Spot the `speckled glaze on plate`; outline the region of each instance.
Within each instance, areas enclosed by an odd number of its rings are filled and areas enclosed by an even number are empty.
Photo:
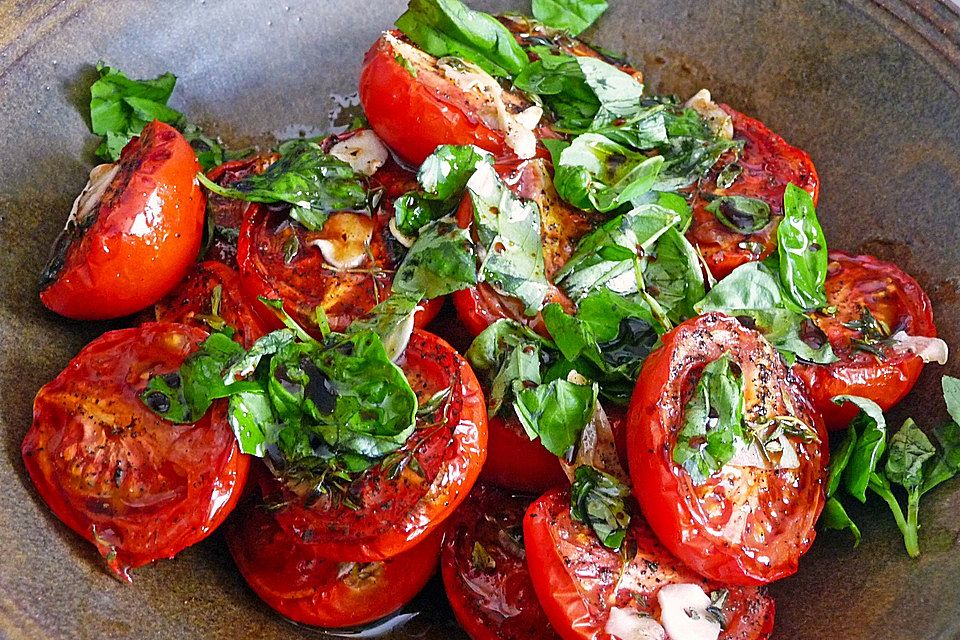
[[[30,421],[33,395],[89,340],[109,326],[73,323],[44,312],[36,296],[36,276],[76,194],[84,184],[96,142],[83,115],[93,63],[101,59],[141,78],[169,70],[181,77],[172,104],[234,144],[326,130],[339,96],[353,94],[363,52],[403,9],[402,0],[0,0],[0,443],[0,638],[36,640],[106,638],[235,640],[316,637],[279,619],[245,587],[217,534],[173,560],[136,571],[132,588],[106,575],[92,550],[51,516],[27,480],[18,449]],[[832,246],[895,261],[919,280],[932,297],[941,337],[960,350],[960,17],[950,5],[932,0],[610,0],[611,7],[594,33],[597,43],[626,53],[644,69],[652,89],[687,95],[704,86],[738,109],[755,116],[812,155],[822,178],[821,217]],[[865,539],[856,551],[842,534],[824,533],[801,565],[800,574],[773,587],[778,606],[776,637],[791,640],[854,639],[960,639],[960,515],[960,480],[924,499],[921,559],[908,559],[892,519],[873,503],[855,511]],[[418,615],[394,637],[459,638],[436,584],[414,604]],[[910,399],[897,412],[930,425],[945,416],[938,392],[940,369],[930,366]],[[528,10],[527,3],[472,1],[487,11]],[[958,374],[957,359],[944,370]]]

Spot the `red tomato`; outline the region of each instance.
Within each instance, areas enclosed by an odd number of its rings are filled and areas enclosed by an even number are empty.
[[[195,177],[199,167],[194,152],[182,135],[169,125],[154,120],[125,147],[117,164],[99,166],[91,172],[91,181],[77,200],[66,227],[55,242],[51,258],[42,275],[40,299],[49,309],[70,318],[90,320],[122,317],[141,310],[154,303],[175,287],[196,259],[201,244],[204,222],[204,196]]]
[[[264,505],[251,502],[245,504],[225,526],[227,544],[236,564],[250,587],[272,608],[285,617],[296,622],[317,627],[332,628],[354,627],[374,622],[400,609],[420,591],[435,571],[441,539],[440,533],[434,533],[408,550],[384,561],[368,563],[342,562],[325,559],[317,555],[315,545],[305,544],[282,529]]]
[[[537,203],[541,216],[541,235],[547,280],[550,281],[571,256],[579,239],[593,228],[594,220],[589,214],[577,210],[561,200],[555,190],[545,161],[538,159],[516,163],[503,163],[496,166],[499,175],[517,195]],[[470,333],[477,335],[498,319],[507,318],[526,324],[542,334],[546,331],[540,315],[526,316],[523,303],[518,300],[501,294],[488,284],[483,283],[478,286],[453,293],[451,297],[461,321]],[[460,225],[465,228],[473,223],[473,211],[470,196],[466,194],[457,215]],[[552,285],[544,303],[557,302],[573,313],[574,305],[562,291]]]
[[[107,332],[84,348],[58,377],[39,390],[34,405],[34,421],[21,446],[24,462],[37,490],[58,518],[96,546],[113,572],[129,582],[128,570],[174,555],[210,534],[234,507],[246,479],[250,458],[241,454],[225,415],[226,404],[219,400],[199,422],[187,425],[172,424],[156,415],[139,398],[150,376],[176,372],[186,357],[202,343],[208,334],[199,328],[169,323],[147,323],[139,327]]]
[[[320,231],[310,231],[290,219],[285,208],[261,206],[243,221],[238,246],[241,280],[245,292],[252,300],[259,296],[283,300],[285,308],[301,325],[319,336],[313,311],[322,306],[333,331],[343,331],[355,319],[365,314],[390,293],[393,273],[401,259],[400,246],[391,234],[388,224],[393,215],[392,205],[385,199],[373,217],[358,213],[342,212],[332,214]],[[340,243],[346,239],[367,247],[356,268],[333,268],[318,244],[325,242]],[[425,302],[417,317],[417,326],[425,326],[436,314],[442,304],[442,298]],[[262,315],[273,318],[272,313],[258,302]]]
[[[523,530],[530,575],[544,610],[554,628],[564,640],[613,640],[613,636],[605,630],[614,607],[662,620],[657,593],[668,584],[693,584],[701,587],[707,595],[722,589],[728,592],[726,603],[722,610],[726,625],[720,636],[721,640],[761,640],[772,632],[774,617],[774,603],[762,588],[731,586],[701,577],[685,566],[662,546],[644,521],[634,513],[621,553],[604,547],[589,526],[573,519],[570,510],[570,494],[568,489],[554,489],[533,503],[526,513]]]
[[[777,245],[776,230],[783,213],[783,195],[788,183],[792,183],[808,191],[816,202],[818,198],[819,184],[817,172],[808,154],[789,144],[759,121],[749,117],[725,105],[719,105],[733,118],[734,138],[744,141],[744,148],[736,162],[743,170],[728,189],[719,188],[716,182],[720,168],[733,158],[731,151],[725,154],[704,180],[693,201],[693,222],[687,234],[688,239],[698,247],[713,275],[719,280],[741,264],[766,258]],[[751,234],[741,234],[723,225],[714,214],[706,210],[710,196],[737,195],[760,199],[770,205],[772,220],[767,226]]]
[[[156,305],[155,310],[156,320],[162,322],[178,322],[208,329],[220,322],[236,330],[235,339],[248,348],[267,332],[266,325],[242,294],[238,275],[234,270],[222,263],[214,261],[206,261],[196,265],[179,287]],[[215,301],[218,309],[212,309]]]
[[[632,397],[628,418],[628,457],[634,492],[651,527],[669,550],[698,574],[730,584],[763,584],[795,573],[799,558],[813,542],[815,523],[824,503],[825,469],[828,455],[827,438],[822,419],[811,405],[799,380],[790,372],[775,349],[756,332],[745,328],[728,316],[713,313],[686,321],[662,337],[662,345],[646,359]],[[727,353],[742,374],[746,418],[757,422],[779,416],[797,418],[817,435],[815,439],[805,443],[794,437],[786,443],[795,450],[797,463],[794,468],[726,465],[697,486],[684,468],[673,460],[673,451],[683,422],[685,409],[704,366]]]
[[[828,429],[845,429],[858,410],[853,404],[838,406],[830,399],[843,393],[872,399],[886,411],[905,397],[915,384],[923,368],[923,362],[919,356],[895,349],[888,344],[863,345],[864,332],[844,325],[861,321],[865,309],[884,325],[890,334],[903,331],[912,336],[936,337],[931,304],[926,294],[916,281],[893,264],[868,256],[854,256],[838,251],[831,251],[825,288],[829,306],[837,308],[834,315],[818,313],[813,316],[814,322],[825,333],[839,361],[828,365],[798,363],[794,369],[806,383],[814,404],[824,416]]]
[[[488,455],[481,474],[481,479],[506,489],[532,493],[539,493],[551,487],[568,483],[567,478],[556,455],[544,448],[539,439],[530,440],[512,409],[508,407],[502,410],[506,413],[506,419],[501,415],[491,418],[488,423],[489,428]]]
[[[410,164],[418,165],[441,144],[475,145],[500,157],[509,157],[513,155],[495,118],[482,116],[490,111],[490,93],[481,91],[465,91],[449,79],[437,65],[437,59],[419,50],[397,31],[382,35],[366,54],[359,82],[359,98],[371,127],[386,144]],[[517,94],[504,91],[502,97],[509,111],[516,113],[532,105]]]
[[[456,619],[473,640],[529,640],[533,638],[548,640],[559,638],[552,630],[534,591],[527,566],[522,527],[523,517],[530,500],[508,495],[491,488],[476,487],[469,498],[455,514],[445,536],[442,554],[442,574],[447,596]]]
[[[451,347],[433,334],[415,330],[404,355],[399,363],[422,403],[444,389],[451,390],[439,409],[432,414],[418,418],[418,428],[402,448],[352,481],[347,490],[352,505],[346,504],[333,492],[320,496],[299,497],[284,486],[275,501],[284,505],[276,514],[281,526],[317,548],[317,553],[331,559],[362,562],[389,558],[408,549],[440,525],[466,497],[477,478],[486,455],[487,433],[485,403],[479,383],[466,361]],[[278,489],[267,489],[267,501],[273,501]]]
[[[237,263],[237,239],[242,222],[261,206],[260,204],[226,197],[210,192],[207,196],[207,209],[213,220],[214,228],[210,246],[205,255],[205,259],[220,261],[236,269]],[[210,170],[206,175],[209,179],[224,187],[253,175],[262,173],[279,158],[279,154],[263,154],[226,162]]]

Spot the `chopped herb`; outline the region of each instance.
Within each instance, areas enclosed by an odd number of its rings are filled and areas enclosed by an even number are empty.
[[[485,573],[489,573],[495,571],[496,567],[496,562],[490,555],[482,544],[479,541],[475,541],[471,555],[471,564],[474,570]]]
[[[402,66],[410,75],[411,77],[416,78],[418,74],[417,70],[411,62],[405,57],[398,53],[395,57],[396,62]]]
[[[751,234],[764,228],[769,224],[771,217],[771,208],[765,201],[754,198],[739,196],[721,196],[713,200],[706,206],[706,210],[714,214],[723,225],[736,232],[744,234]]]
[[[460,228],[452,219],[443,219],[429,224],[421,229],[420,235],[408,251],[396,272],[393,283],[393,291],[412,297],[431,299],[476,285],[478,277],[475,253],[468,230]]]
[[[576,468],[574,480],[571,489],[571,514],[573,518],[589,525],[604,546],[617,550],[622,546],[631,518],[624,501],[629,497],[629,489],[616,478],[591,466],[581,465]]]

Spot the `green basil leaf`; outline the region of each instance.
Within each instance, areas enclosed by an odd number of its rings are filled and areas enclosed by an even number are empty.
[[[396,225],[399,231],[409,236],[415,236],[421,227],[432,221],[442,218],[455,212],[462,198],[467,182],[481,162],[492,163],[492,155],[474,146],[440,145],[431,155],[426,158],[418,171],[417,179],[421,189],[403,194],[394,203]]]
[[[546,279],[541,232],[540,212],[536,203],[520,199],[500,180],[491,164],[481,164],[466,185],[471,197],[477,234],[482,251],[480,271],[480,279],[490,284],[496,289],[523,302],[528,315],[534,315],[541,308],[550,285]]]
[[[492,16],[469,8],[458,0],[410,0],[407,10],[396,21],[397,28],[425,51],[436,57],[457,56],[475,64],[494,76],[516,76],[528,65],[528,57],[510,31]]]
[[[824,285],[827,273],[828,262],[826,241],[817,217],[812,198],[807,191],[789,183],[784,194],[784,217],[779,224],[777,233],[780,271],[780,277],[786,294],[793,303],[805,312],[826,306],[827,301]]]
[[[207,189],[222,196],[240,200],[268,203],[287,203],[292,205],[291,216],[310,230],[320,230],[329,213],[340,210],[364,210],[367,205],[367,191],[362,180],[347,163],[323,152],[318,144],[307,142],[302,142],[289,147],[286,154],[260,174],[251,175],[226,187],[213,182],[201,173],[196,176]]]
[[[730,357],[725,354],[707,365],[698,381],[693,395],[684,408],[683,423],[673,450],[673,461],[683,466],[695,484],[702,484],[734,457],[737,442],[743,440],[743,421],[744,413],[743,380],[732,370]]]
[[[922,493],[926,493],[943,482],[951,479],[960,473],[960,425],[954,422],[949,422],[935,429],[933,433],[942,450],[924,474],[925,478]]]
[[[578,208],[606,212],[614,210],[649,191],[656,182],[663,160],[661,156],[650,157],[633,151],[598,134],[587,133],[579,136],[560,153],[559,160],[556,164],[555,185],[560,196]]]
[[[592,417],[595,407],[597,391],[595,387],[575,384],[563,379],[557,379],[532,388],[519,391],[514,406],[521,423],[528,435],[532,439],[538,437],[545,448],[558,456],[564,456],[579,440],[582,430]]]
[[[736,232],[743,234],[751,234],[764,228],[769,224],[771,217],[771,209],[769,204],[759,199],[736,195],[734,196],[722,196],[715,199],[706,206],[706,210],[714,214],[723,225]]]
[[[821,525],[828,529],[837,530],[849,530],[854,538],[854,547],[860,546],[861,538],[861,534],[858,527],[850,518],[842,504],[835,498],[832,497],[827,500],[819,521]]]
[[[650,252],[643,270],[643,278],[649,298],[655,302],[670,321],[678,323],[697,314],[693,309],[695,303],[705,296],[705,286],[702,265],[697,251],[681,232],[674,227],[666,231],[657,241]]]
[[[860,408],[860,412],[851,423],[850,428],[856,435],[849,459],[843,470],[843,484],[848,493],[863,503],[866,499],[866,492],[871,476],[875,472],[886,447],[886,424],[881,408],[871,400],[855,396],[843,395],[833,398],[834,403],[841,405],[850,401]]]
[[[478,280],[476,258],[468,230],[460,228],[453,220],[443,219],[431,223],[421,229],[419,236],[410,248],[398,268],[393,281],[393,291],[415,298],[431,299],[476,285]]]
[[[532,15],[548,26],[553,28],[566,30],[571,35],[576,36],[585,30],[599,18],[608,7],[606,0],[532,0]]]
[[[692,185],[704,176],[715,165],[724,152],[742,146],[742,141],[720,139],[701,115],[693,109],[674,106],[664,111],[665,125],[668,136],[667,141],[659,145],[656,149],[665,159],[656,183],[653,190],[667,192],[678,191]]]
[[[941,381],[944,398],[949,414],[955,423],[960,424],[960,379],[950,376],[944,375]]]
[[[843,439],[831,455],[826,495],[829,499],[835,496],[841,485],[841,480],[844,472],[851,459],[858,438],[856,429],[851,425],[848,429]]]
[[[377,305],[364,316],[352,322],[347,329],[347,334],[354,334],[364,331],[371,331],[380,337],[389,359],[394,362],[405,352],[410,337],[414,329],[414,319],[419,306],[420,299],[394,291],[391,295]]]
[[[576,468],[571,489],[571,514],[574,519],[589,525],[604,546],[617,550],[622,546],[631,518],[625,503],[630,494],[628,487],[614,477],[591,466],[581,465]]]
[[[908,418],[891,439],[889,452],[884,470],[887,478],[890,482],[901,485],[909,492],[918,491],[923,484],[923,468],[925,463],[936,455],[936,449],[925,434],[913,420]]]
[[[546,344],[545,340],[528,328],[512,320],[501,319],[495,322],[477,336],[466,352],[465,356],[487,388],[488,411],[491,416],[497,415],[503,406],[512,402],[519,391],[530,386],[538,385],[541,381],[541,350]]]

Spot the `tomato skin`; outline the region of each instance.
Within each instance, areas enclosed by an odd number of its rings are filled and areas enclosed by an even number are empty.
[[[416,78],[397,60],[393,45],[386,35],[380,37],[365,55],[359,81],[359,98],[371,127],[384,142],[407,162],[417,166],[441,144],[475,145],[498,156],[505,156],[511,153],[502,133],[491,129],[466,110],[468,101],[462,90],[437,74],[418,73]],[[392,32],[393,38],[403,38],[398,32]]]
[[[510,495],[489,487],[478,486],[453,517],[444,538],[441,567],[447,597],[457,620],[473,640],[528,640],[535,638],[550,640],[560,638],[552,630],[534,591],[519,534],[529,499]],[[474,567],[473,552],[476,544],[480,544],[494,562],[493,568]]]
[[[403,447],[393,455],[397,459],[416,459],[417,466],[406,462],[394,468],[392,464],[384,462],[366,471],[350,485],[349,494],[357,508],[352,508],[326,495],[312,501],[275,482],[264,491],[266,499],[284,504],[277,512],[277,520],[283,528],[316,548],[319,556],[342,561],[367,562],[389,558],[408,549],[442,524],[466,497],[476,481],[486,456],[488,432],[484,396],[474,373],[462,356],[439,337],[423,331],[414,331],[404,356],[399,363],[422,402],[448,387],[452,389],[439,417],[418,418],[418,428]]]
[[[723,278],[739,265],[752,261],[762,260],[771,254],[777,246],[776,230],[783,213],[783,195],[788,183],[792,183],[808,191],[816,203],[819,191],[819,179],[814,164],[807,153],[791,145],[759,121],[722,104],[721,108],[733,118],[734,138],[745,142],[745,147],[737,162],[744,170],[728,189],[720,189],[716,183],[719,170],[732,156],[728,151],[704,180],[693,200],[693,222],[687,234],[688,239],[699,248],[712,274],[718,279]],[[736,232],[723,225],[714,214],[705,209],[711,200],[707,196],[737,195],[761,199],[771,206],[771,223],[758,231],[747,235]],[[757,243],[759,251],[741,245],[746,243]]]
[[[834,316],[816,313],[813,320],[826,335],[839,361],[824,365],[797,363],[793,369],[805,382],[815,407],[823,414],[828,430],[844,430],[859,410],[853,404],[837,405],[831,399],[838,395],[855,395],[873,400],[884,410],[890,409],[906,396],[915,384],[924,366],[922,359],[914,354],[896,352],[890,347],[880,347],[884,356],[882,361],[872,354],[856,349],[851,340],[863,335],[842,325],[860,320],[862,308],[866,308],[894,332],[901,330],[913,336],[936,337],[931,302],[919,283],[895,265],[867,255],[855,256],[839,251],[830,251],[826,289],[828,305],[838,309]]]
[[[735,319],[713,312],[685,322],[663,336],[662,345],[646,359],[632,397],[627,424],[629,463],[634,492],[649,524],[667,548],[698,574],[728,584],[761,585],[795,573],[800,556],[811,546],[815,535],[814,525],[824,504],[825,471],[829,453],[823,420],[812,407],[801,382],[788,369],[774,348],[755,332],[741,326]],[[815,431],[818,441],[796,444],[799,466],[795,469],[779,468],[725,467],[697,486],[686,471],[673,461],[673,448],[682,424],[685,404],[692,394],[701,368],[725,352],[742,371],[748,415],[765,416],[794,415]],[[755,508],[744,513],[735,505],[749,502]],[[734,522],[733,514],[747,513]]]
[[[225,526],[227,544],[235,563],[249,585],[265,603],[285,617],[298,623],[324,628],[354,627],[374,622],[400,609],[420,591],[435,572],[442,536],[435,532],[408,550],[382,562],[349,567],[342,563],[317,556],[314,545],[304,544],[282,529],[263,504],[250,501],[244,504]]]
[[[226,404],[219,400],[198,423],[177,426],[155,415],[139,398],[150,375],[174,372],[209,334],[199,328],[169,323],[147,323],[138,327],[108,332],[85,347],[59,376],[39,390],[35,401],[33,423],[22,444],[23,460],[38,492],[59,519],[98,548],[112,572],[129,582],[128,570],[162,558],[170,558],[210,534],[224,520],[238,500],[248,473],[249,458],[241,453],[226,418]]]
[[[489,419],[488,455],[481,474],[481,479],[505,489],[533,493],[539,493],[554,486],[565,484],[568,480],[562,468],[558,457],[543,447],[539,439],[531,441],[524,431],[512,409],[507,407],[508,415],[506,419],[499,415]]]
[[[195,177],[200,168],[193,150],[181,134],[169,125],[155,121],[146,126],[140,136],[131,140],[124,149],[118,163],[119,169],[90,216],[69,224],[56,241],[50,262],[44,271],[40,299],[50,310],[70,318],[88,320],[117,318],[137,312],[154,303],[171,290],[184,276],[199,252],[204,224],[204,195]]]
[[[207,195],[207,208],[213,219],[214,233],[209,247],[204,257],[208,260],[215,260],[237,269],[237,237],[243,221],[261,207],[260,203],[251,202],[229,198],[210,192]],[[262,173],[279,158],[278,154],[272,153],[251,156],[243,159],[228,161],[210,170],[206,175],[209,179],[223,186],[227,186],[251,176]]]
[[[209,325],[199,316],[210,315],[214,288],[220,287],[220,297],[219,316],[226,325],[236,330],[235,339],[247,348],[267,332],[267,325],[242,295],[238,273],[221,262],[207,261],[195,265],[182,284],[155,306],[156,320],[160,322],[176,322],[208,329]]]
[[[590,528],[570,517],[570,490],[558,488],[550,491],[531,504],[524,519],[524,542],[532,581],[544,610],[554,629],[565,640],[614,640],[604,629],[612,606],[630,608],[658,619],[660,614],[655,593],[665,584],[690,583],[700,585],[708,595],[714,589],[726,588],[729,592],[725,614],[728,623],[719,640],[758,640],[769,637],[773,627],[775,604],[761,588],[730,586],[702,578],[691,571],[663,547],[643,520],[634,512],[624,548],[636,550],[636,556],[625,560],[621,553],[604,548]]]

